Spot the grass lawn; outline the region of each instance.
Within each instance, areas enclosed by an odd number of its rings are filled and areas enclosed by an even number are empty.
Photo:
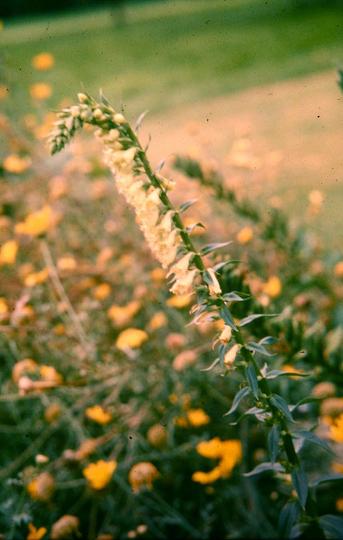
[[[9,21],[0,35],[0,42],[4,63],[1,72],[10,88],[16,86],[24,108],[28,93],[28,87],[32,82],[45,81],[53,84],[54,94],[47,106],[56,106],[61,98],[75,94],[82,87],[95,94],[100,86],[110,99],[121,103],[135,114],[147,108],[153,113],[181,104],[246,88],[339,66],[343,56],[343,12],[340,8],[310,9],[296,11],[284,7],[288,2],[253,0],[179,0],[171,2],[158,2],[129,7],[127,11],[127,23],[117,29],[107,9],[56,16],[51,15],[29,21],[21,20]],[[56,61],[54,69],[47,73],[34,73],[30,58],[44,50],[54,54]]]

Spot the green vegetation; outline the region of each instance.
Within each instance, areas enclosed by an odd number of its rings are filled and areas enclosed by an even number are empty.
[[[19,86],[23,95],[28,95],[28,84],[38,80],[39,74],[32,74],[31,57],[44,50],[53,53],[56,59],[56,68],[43,78],[54,86],[54,94],[50,104],[55,106],[61,98],[75,94],[83,84],[90,92],[96,92],[100,85],[108,96],[136,113],[147,107],[153,112],[195,99],[223,94],[252,86],[297,76],[338,66],[343,52],[342,30],[343,12],[338,6],[296,11],[282,2],[264,2],[256,0],[212,1],[197,0],[196,4],[184,1],[146,4],[127,8],[126,23],[117,28],[107,9],[56,17],[51,16],[29,21],[25,20],[8,23],[1,35],[1,39],[7,83]]]

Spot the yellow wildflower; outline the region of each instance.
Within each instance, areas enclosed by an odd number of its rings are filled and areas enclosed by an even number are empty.
[[[223,448],[222,441],[217,437],[216,437],[208,441],[202,441],[196,445],[196,451],[202,456],[207,458],[214,459],[221,457],[223,452]]]
[[[27,490],[32,499],[37,500],[43,502],[47,502],[51,497],[53,493],[55,485],[54,479],[50,473],[46,472],[42,472],[27,485]]]
[[[155,447],[159,448],[164,446],[166,442],[167,436],[166,429],[160,424],[156,424],[152,426],[148,430],[147,434],[147,438],[150,444]]]
[[[340,262],[337,262],[334,268],[334,274],[336,277],[343,278],[343,261],[338,261]]]
[[[112,415],[108,412],[104,410],[101,406],[97,405],[93,405],[95,406],[89,407],[87,408],[85,412],[86,417],[99,424],[104,425],[108,424],[112,419]]]
[[[9,88],[5,85],[1,84],[0,87],[0,100],[2,100],[6,99],[9,93]],[[1,30],[1,26],[0,28]]]
[[[24,221],[16,225],[15,229],[16,233],[25,235],[38,236],[45,233],[53,226],[55,222],[55,218],[51,207],[47,205],[40,209],[28,215]]]
[[[71,515],[64,515],[55,522],[52,527],[51,532],[51,540],[67,539],[74,535],[74,533],[78,533],[79,524],[80,522],[78,517]]]
[[[166,325],[168,321],[167,320],[166,315],[161,311],[159,311],[154,314],[149,323],[149,329],[152,331],[156,330]]]
[[[277,276],[271,276],[268,280],[263,286],[263,292],[269,296],[269,297],[274,298],[279,296],[282,290],[282,284],[280,280]]]
[[[53,366],[45,365],[41,365],[39,368],[39,372],[41,377],[44,381],[48,381],[53,383],[57,385],[62,384],[63,380],[63,378],[57,371]]]
[[[139,462],[132,467],[129,472],[129,481],[132,488],[133,492],[137,493],[142,489],[152,489],[153,481],[160,475],[157,469],[151,462]]]
[[[133,301],[124,306],[113,305],[109,308],[107,313],[109,317],[116,326],[123,326],[129,322],[139,310],[141,305],[139,301]]]
[[[15,154],[11,154],[6,157],[3,162],[3,168],[8,172],[14,174],[20,174],[26,171],[30,167],[31,163],[31,159],[28,157],[21,157]]]
[[[54,64],[54,58],[52,54],[46,52],[42,52],[32,58],[32,65],[36,70],[40,71],[44,71],[50,69]]]
[[[340,498],[336,500],[336,508],[338,512],[343,512],[343,498]]]
[[[0,319],[4,318],[8,315],[9,311],[9,308],[7,303],[5,299],[0,297]]]
[[[12,378],[15,383],[18,383],[21,377],[28,374],[33,373],[37,370],[38,366],[37,362],[31,359],[25,359],[15,363],[14,366],[12,370]]]
[[[39,82],[34,84],[30,86],[30,94],[33,99],[40,100],[45,100],[51,97],[52,93],[52,88],[50,84],[42,82]]]
[[[111,289],[110,285],[106,283],[101,283],[103,284],[100,284],[95,288],[93,292],[93,296],[98,300],[103,300],[107,298],[111,293]]]
[[[248,226],[245,227],[244,227],[238,232],[237,236],[237,240],[240,244],[244,245],[248,243],[252,240],[254,233],[252,227]]]
[[[45,409],[44,416],[45,420],[49,423],[51,423],[58,419],[60,416],[62,411],[60,405],[57,403],[52,403]]]
[[[165,280],[166,274],[165,272],[162,268],[158,267],[157,267],[150,272],[151,279],[155,282],[161,282]]]
[[[87,480],[91,488],[95,490],[102,490],[110,482],[111,478],[117,467],[117,462],[113,460],[109,461],[100,460],[95,463],[91,463],[83,469],[83,474]]]
[[[0,265],[6,265],[6,264],[10,265],[15,263],[16,258],[18,249],[18,245],[17,241],[13,240],[9,240],[2,245],[0,249]]]
[[[208,472],[198,471],[197,471],[193,473],[192,478],[193,481],[201,484],[205,484],[212,483],[219,479],[221,475],[220,471],[218,467],[217,467]]]
[[[145,342],[146,342],[148,338],[148,334],[144,331],[140,329],[134,328],[128,328],[120,333],[117,339],[116,344],[117,347],[122,350],[138,348]]]
[[[37,528],[31,523],[29,523],[28,526],[29,531],[27,535],[26,540],[41,540],[45,535],[47,531],[46,527],[41,527]]]
[[[65,256],[60,258],[59,258],[57,262],[57,266],[60,271],[71,271],[76,269],[77,265],[77,263],[74,257],[70,256]]]
[[[49,276],[49,272],[47,268],[44,269],[40,271],[28,274],[25,278],[24,281],[25,286],[30,288],[43,283],[47,280]]]
[[[192,299],[191,295],[187,294],[180,294],[172,297],[167,300],[166,302],[169,307],[173,307],[181,309],[182,308],[186,307],[191,303]]]
[[[208,424],[210,420],[210,417],[202,410],[204,409],[191,409],[187,411],[186,416],[187,414],[187,419],[191,425],[195,427],[199,427]]]
[[[332,440],[338,443],[343,443],[343,413],[341,414],[340,414],[338,418],[335,419],[333,425],[330,426],[330,436]]]

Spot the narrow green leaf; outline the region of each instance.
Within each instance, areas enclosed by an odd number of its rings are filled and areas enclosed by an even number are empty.
[[[242,319],[239,324],[239,327],[242,327],[262,317],[274,317],[278,315],[276,314],[252,314]]]
[[[330,453],[334,453],[331,447],[325,441],[321,439],[311,431],[298,431],[291,434],[294,436],[303,439],[313,444],[315,444],[319,446]]]
[[[308,493],[308,484],[306,475],[301,465],[294,469],[291,474],[292,480],[293,485],[298,495],[300,504],[304,509],[306,504]]]
[[[256,466],[253,470],[249,472],[244,474],[245,477],[249,477],[265,472],[285,472],[285,470],[283,466],[279,463],[264,462]]]
[[[280,396],[276,394],[274,394],[270,399],[271,404],[281,412],[290,422],[294,422],[294,420],[289,410],[287,402]]]
[[[209,367],[201,369],[200,371],[205,372],[211,371],[220,361],[220,358],[216,358],[211,364]]]
[[[219,243],[212,243],[205,246],[200,250],[201,255],[206,255],[216,250],[229,245],[233,242],[231,241],[227,241],[229,242]]]
[[[270,456],[271,462],[275,464],[279,451],[280,429],[278,425],[274,424],[271,429],[268,435],[268,448]]]
[[[250,394],[250,388],[247,386],[238,391],[235,396],[233,400],[232,405],[229,411],[224,414],[224,416],[227,416],[231,414],[236,411],[242,399]]]
[[[325,537],[329,539],[333,539],[337,540],[343,538],[343,518],[339,517],[339,516],[327,514],[320,517],[319,519],[319,523],[321,527],[325,533]]]
[[[252,391],[255,398],[258,399],[259,395],[259,391],[258,382],[256,374],[254,367],[250,364],[251,365],[248,365],[245,371],[246,371],[246,375],[249,385],[250,386]]]
[[[301,509],[297,501],[289,502],[282,508],[279,518],[278,525],[279,534],[282,539],[287,539],[290,537],[290,533],[293,526],[297,520],[300,514]]]

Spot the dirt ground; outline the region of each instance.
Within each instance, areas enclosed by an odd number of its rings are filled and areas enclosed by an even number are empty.
[[[156,165],[162,160],[170,161],[176,153],[188,154],[219,166],[220,170],[224,172],[227,182],[236,186],[261,202],[263,197],[273,204],[280,204],[299,220],[307,220],[310,227],[332,245],[338,246],[342,241],[342,224],[339,198],[342,194],[342,173],[343,97],[336,83],[337,76],[334,70],[323,73],[251,89],[240,93],[200,102],[168,112],[144,121],[143,136],[151,135],[150,155]],[[317,216],[309,218],[307,212],[309,192],[319,190],[323,195],[323,205]]]

